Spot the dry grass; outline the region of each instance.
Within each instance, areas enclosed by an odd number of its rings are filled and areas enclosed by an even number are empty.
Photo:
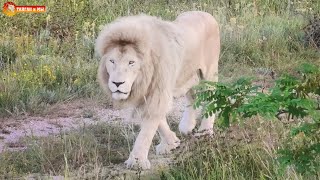
[[[101,101],[103,96],[96,82],[96,71],[98,63],[93,50],[95,37],[102,26],[120,16],[136,14],[142,12],[171,20],[185,10],[204,10],[216,16],[221,26],[222,38],[222,49],[219,67],[221,81],[229,81],[240,76],[256,76],[257,69],[271,70],[278,74],[288,71],[303,61],[320,65],[320,52],[304,44],[303,28],[308,22],[308,18],[319,11],[320,5],[319,1],[293,1],[290,5],[285,1],[255,1],[250,0],[238,1],[214,1],[204,0],[194,1],[162,0],[116,1],[112,0],[100,1],[69,0],[65,1],[31,1],[21,0],[14,3],[31,5],[46,4],[48,12],[44,14],[22,14],[12,17],[5,17],[2,13],[0,20],[0,69],[0,117],[18,117],[24,114],[45,114],[54,111],[54,105],[63,102],[69,102],[83,97]],[[31,176],[40,177],[57,175],[82,179],[106,179],[114,176],[123,177],[126,172],[121,167],[129,152],[137,131],[134,127],[105,124],[87,127],[68,134],[60,134],[52,137],[30,139],[25,141],[29,148],[20,152],[7,152],[0,154],[0,178],[6,179]],[[158,178],[167,179],[306,179],[314,178],[298,175],[293,169],[285,170],[283,174],[279,171],[275,152],[288,128],[278,122],[266,122],[257,119],[243,128],[234,128],[232,132],[220,132],[212,139],[191,140],[185,139],[185,145],[181,147],[183,157],[178,155],[176,163],[168,170],[156,172],[144,179]],[[91,118],[93,112],[87,111],[82,115]],[[138,178],[138,175],[133,173],[133,178]]]

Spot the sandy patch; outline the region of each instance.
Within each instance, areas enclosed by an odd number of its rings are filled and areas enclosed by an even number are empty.
[[[0,125],[0,152],[7,150],[22,150],[27,146],[20,140],[25,137],[43,137],[60,133],[69,131],[84,125],[91,125],[102,122],[108,122],[121,121],[125,123],[133,122],[128,115],[130,115],[130,110],[116,110],[111,107],[100,104],[87,100],[77,100],[77,101],[54,105],[39,116],[27,116],[3,119]],[[184,106],[184,98],[179,98],[174,100],[172,111],[169,113],[170,119],[180,119]]]

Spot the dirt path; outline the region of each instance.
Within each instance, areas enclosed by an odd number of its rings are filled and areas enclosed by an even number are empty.
[[[128,116],[131,112],[128,110],[116,110],[111,108],[107,108],[92,101],[84,100],[77,100],[77,101],[61,104],[54,105],[41,115],[37,116],[27,116],[3,119],[0,125],[0,153],[7,150],[21,150],[27,147],[20,140],[25,137],[43,137],[53,135],[65,131],[69,131],[75,128],[77,128],[83,125],[89,125],[102,122],[109,122],[118,121],[129,122]],[[184,104],[184,98],[178,98],[174,100],[174,104],[172,110],[169,115],[170,116],[175,119],[179,119],[183,110]]]

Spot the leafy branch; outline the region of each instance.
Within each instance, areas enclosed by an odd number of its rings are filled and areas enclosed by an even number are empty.
[[[288,119],[299,119],[299,127],[292,129],[291,139],[302,133],[308,143],[298,147],[293,145],[279,151],[280,156],[279,159],[282,164],[287,165],[294,165],[298,171],[302,173],[309,172],[317,172],[313,169],[316,167],[320,168],[319,160],[320,156],[320,124],[319,100],[320,94],[320,68],[310,64],[303,64],[297,70],[296,75],[285,74],[278,79],[273,87],[269,89],[268,93],[260,92],[261,87],[252,84],[252,79],[246,78],[242,78],[231,84],[226,84],[219,82],[202,81],[199,85],[194,88],[196,93],[196,99],[194,104],[194,108],[202,107],[202,115],[206,118],[214,114],[218,114],[218,124],[224,127],[228,127],[232,123],[236,122],[242,119],[248,118],[259,115],[271,120],[275,118],[281,120],[281,115],[287,114]],[[307,116],[309,120],[306,120]],[[318,163],[316,160],[318,157]]]

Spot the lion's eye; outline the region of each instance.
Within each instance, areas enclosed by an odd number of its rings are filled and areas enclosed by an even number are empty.
[[[114,60],[110,60],[110,62],[114,64]]]
[[[131,65],[135,63],[134,61],[129,61],[129,65]]]

